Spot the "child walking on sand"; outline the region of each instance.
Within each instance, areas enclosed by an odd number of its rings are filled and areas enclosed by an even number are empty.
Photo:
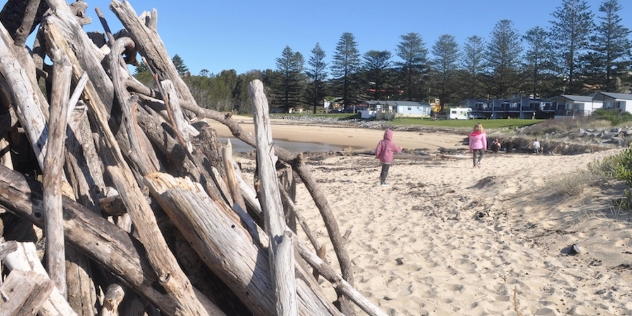
[[[380,182],[382,186],[387,186],[386,180],[390,166],[393,160],[393,153],[398,153],[402,151],[402,148],[396,145],[393,141],[393,131],[387,128],[382,139],[378,144],[375,151],[375,158],[380,160],[382,167],[380,177]]]
[[[469,136],[469,145],[470,153],[473,153],[473,160],[474,168],[478,167],[479,169],[481,166],[481,162],[484,152],[487,148],[487,143],[486,134],[484,131],[482,124],[478,123],[474,126],[473,132]]]

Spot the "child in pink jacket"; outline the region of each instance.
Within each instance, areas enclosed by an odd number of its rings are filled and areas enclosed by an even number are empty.
[[[387,186],[386,180],[388,173],[390,165],[393,160],[393,153],[398,153],[402,151],[402,148],[396,145],[393,141],[393,130],[387,129],[384,134],[383,139],[378,144],[375,151],[375,157],[381,161],[382,167],[380,177],[380,182],[382,186]]]
[[[486,134],[484,131],[482,124],[478,123],[474,127],[473,132],[469,134],[469,145],[470,153],[473,153],[473,160],[474,168],[480,168],[482,158],[487,147],[487,141]],[[478,153],[478,158],[476,157]]]

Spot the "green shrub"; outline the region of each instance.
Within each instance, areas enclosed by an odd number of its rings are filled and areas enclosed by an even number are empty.
[[[593,162],[589,164],[589,170],[593,171],[606,177],[625,181],[628,186],[632,186],[632,149],[628,148],[623,151],[619,154],[604,158],[602,161]]]
[[[626,111],[620,112],[616,110],[598,109],[592,113],[592,116],[598,119],[602,119],[610,121],[612,125],[617,125],[628,122],[632,122],[632,114]]]
[[[632,149],[628,148],[623,151],[619,154],[604,158],[602,161],[597,161],[589,164],[588,169],[593,172],[606,178],[612,178],[625,181],[628,187],[632,187]],[[615,200],[611,203],[620,210],[625,210],[629,211],[632,210],[632,191],[626,188],[623,193],[623,197]]]

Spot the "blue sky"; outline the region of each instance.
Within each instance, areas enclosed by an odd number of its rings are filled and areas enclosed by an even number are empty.
[[[440,35],[452,34],[460,45],[468,36],[477,35],[487,39],[496,23],[503,19],[510,19],[520,34],[535,26],[548,28],[556,7],[561,6],[562,0],[402,0],[380,1],[336,0],[300,1],[279,0],[267,1],[217,1],[129,0],[137,14],[155,8],[158,12],[158,31],[170,56],[179,55],[194,75],[204,68],[215,74],[227,69],[235,69],[239,74],[254,69],[276,69],[275,61],[286,46],[301,53],[307,62],[317,42],[325,52],[327,63],[334,53],[336,44],[345,31],[354,34],[360,54],[370,50],[390,50],[396,61],[395,48],[401,40],[400,36],[412,32],[420,33],[429,51]],[[108,7],[110,0],[85,0],[89,5],[87,13],[94,20],[87,30],[103,30],[93,9],[100,7],[114,32],[119,30],[121,25]],[[625,26],[632,29],[632,0],[618,0],[624,9],[619,12]],[[588,0],[587,2],[597,17],[601,0]]]

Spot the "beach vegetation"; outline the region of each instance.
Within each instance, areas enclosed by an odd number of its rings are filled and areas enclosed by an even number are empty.
[[[584,189],[589,185],[596,183],[596,180],[601,178],[598,175],[587,170],[578,170],[578,171],[559,177],[552,177],[547,186],[547,188],[551,188],[553,195],[570,196],[568,197],[578,196],[584,193]]]
[[[572,132],[576,132],[580,129],[591,129],[608,128],[613,126],[610,120],[602,118],[601,116],[595,115],[591,116],[579,116],[573,119],[559,120],[541,120],[536,124],[531,124],[528,128],[521,131],[526,134],[540,136],[547,134],[555,134]]]
[[[622,112],[611,110],[602,109],[598,109],[593,112],[592,117],[599,119],[608,121],[614,126],[629,122],[632,122],[632,114],[626,111]]]
[[[624,150],[620,153],[612,156],[607,157],[600,161],[596,161],[588,165],[588,170],[595,174],[607,179],[614,179],[624,181],[628,187],[623,192],[623,196],[614,200],[613,205],[622,210],[628,211],[632,211],[632,149],[629,148]]]

